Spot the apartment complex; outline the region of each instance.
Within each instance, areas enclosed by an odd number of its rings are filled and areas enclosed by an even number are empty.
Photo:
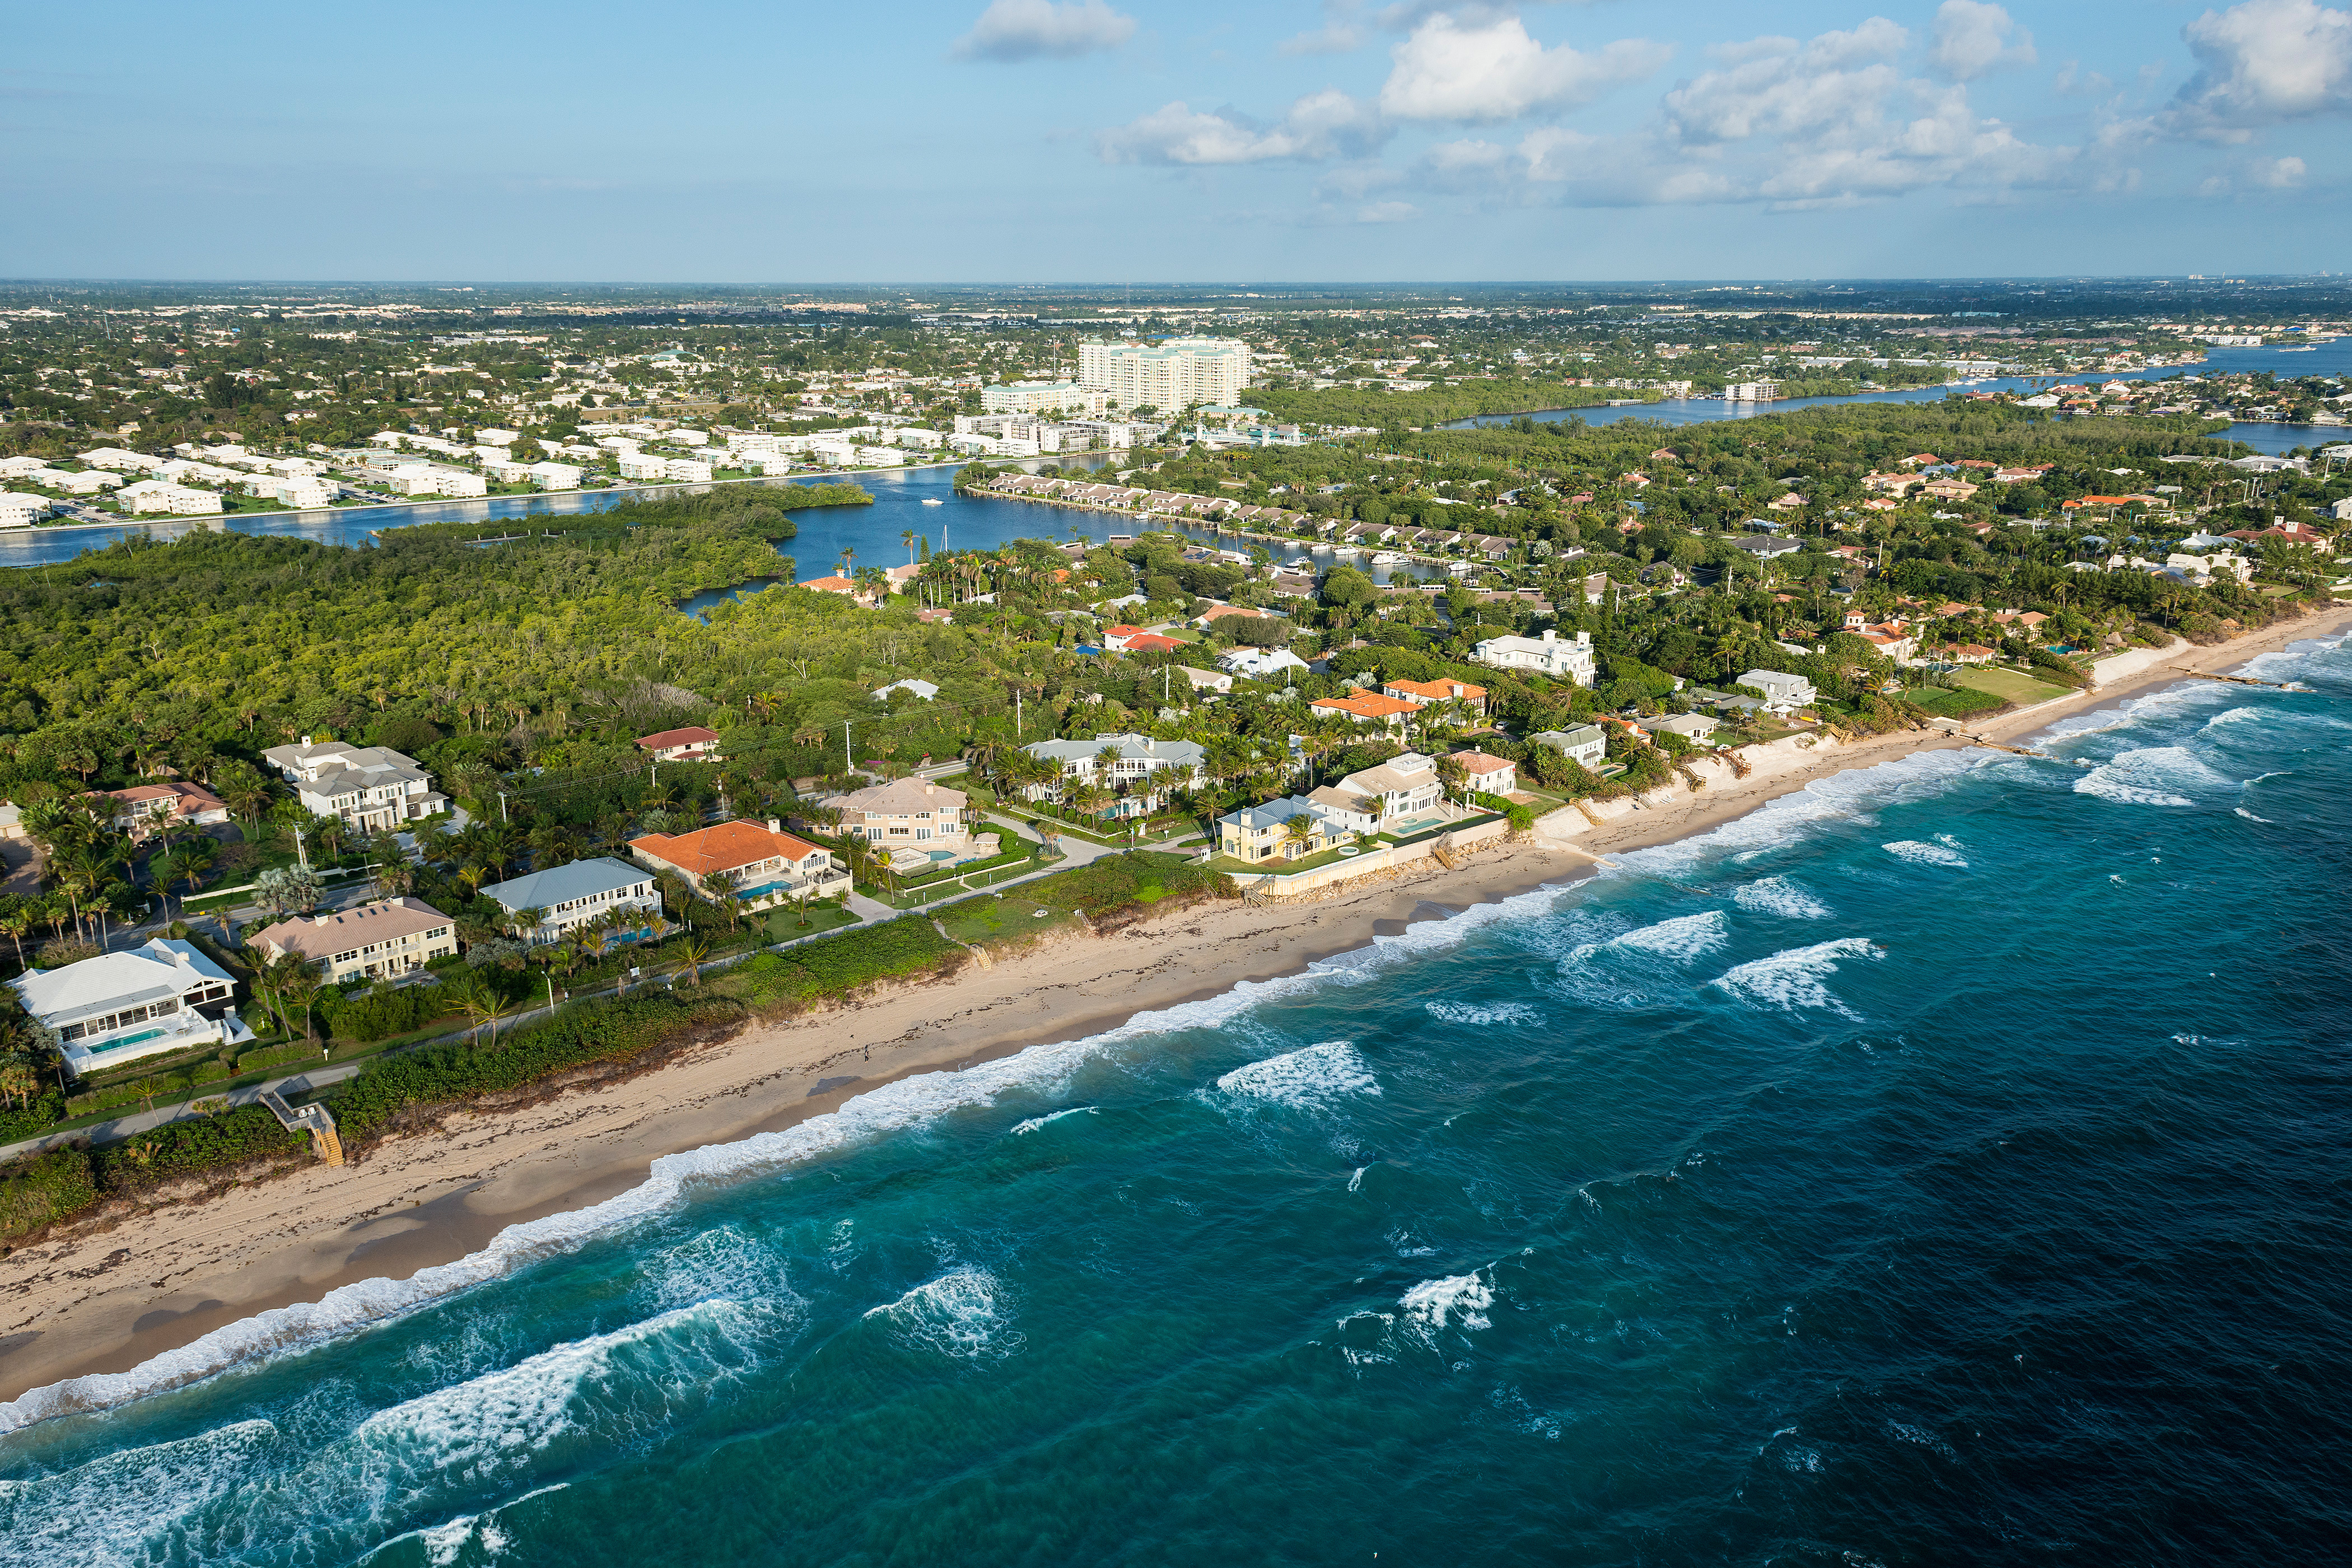
[[[250,942],[274,961],[289,954],[318,965],[330,984],[354,978],[393,978],[423,969],[431,960],[454,954],[457,951],[452,918],[421,900],[404,897],[365,904],[353,909],[285,920],[251,934]]]
[[[295,788],[297,796],[314,816],[337,817],[363,833],[396,829],[403,824],[446,810],[447,799],[433,790],[431,778],[413,759],[389,748],[362,747],[305,736],[299,744],[269,748],[262,753]]]
[[[1146,407],[1171,412],[1194,405],[1230,405],[1239,404],[1251,374],[1251,351],[1246,343],[1237,339],[1172,338],[1155,344],[1122,342],[1080,344],[1080,384],[1105,391],[1110,407],[1125,409]]]
[[[982,403],[985,413],[1026,415],[1045,412],[1067,414],[1100,415],[1105,409],[1108,395],[1103,388],[1070,382],[1020,382],[986,386],[982,389]]]

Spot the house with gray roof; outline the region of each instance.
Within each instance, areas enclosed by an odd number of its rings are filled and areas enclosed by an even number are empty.
[[[32,969],[8,983],[17,990],[27,1013],[55,1034],[69,1070],[77,1076],[138,1059],[213,1045],[240,1046],[255,1037],[235,1016],[233,978],[189,942],[159,938],[131,951],[105,953],[50,971]]]
[[[572,862],[484,887],[481,890],[511,916],[528,909],[539,909],[543,919],[526,939],[534,943],[554,942],[572,931],[617,911],[642,923],[659,912],[661,902],[653,871],[607,856]]]
[[[404,825],[445,811],[449,802],[433,789],[431,777],[415,760],[389,748],[355,746],[330,740],[316,742],[306,734],[299,744],[268,748],[262,754],[294,788],[298,799],[315,816],[337,818],[360,832],[396,830]]]
[[[1197,786],[1207,780],[1205,748],[1194,742],[1157,740],[1139,733],[1118,733],[1085,740],[1058,740],[1033,743],[1024,749],[1031,757],[1058,764],[1061,773],[1055,782],[1028,785],[1024,793],[1029,800],[1061,800],[1065,791],[1076,783],[1092,783],[1121,792],[1112,808],[1115,816],[1139,815],[1156,808],[1171,790]]]

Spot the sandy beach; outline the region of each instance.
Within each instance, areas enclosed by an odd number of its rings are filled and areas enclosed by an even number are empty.
[[[1543,838],[1484,851],[1455,870],[1438,868],[1310,904],[1195,907],[1103,937],[1076,932],[947,981],[892,988],[857,1004],[751,1028],[651,1070],[509,1110],[449,1112],[438,1131],[387,1140],[350,1168],[310,1167],[223,1191],[203,1202],[111,1209],[0,1259],[0,1399],[84,1373],[121,1371],[263,1309],[311,1300],[352,1279],[401,1277],[475,1252],[507,1225],[583,1206],[636,1185],[656,1156],[784,1127],[901,1075],[950,1069],[1041,1043],[1083,1038],[1145,1012],[1227,992],[1241,982],[1282,976],[1422,920],[1590,875],[1593,858],[1704,833],[1820,778],[1912,752],[1973,743],[1948,731],[1909,731],[1853,744],[1769,752],[1747,778],[1671,797],[1559,843]],[[1966,727],[1983,739],[2011,742],[2069,714],[2115,703],[2190,673],[2225,671],[2263,652],[2352,626],[2352,609],[2338,608],[2210,647],[2179,647],[2133,669],[2110,667],[2103,688]]]

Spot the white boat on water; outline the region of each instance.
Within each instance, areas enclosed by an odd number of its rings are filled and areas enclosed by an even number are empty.
[[[934,507],[944,505],[943,500],[937,498],[924,498],[921,501],[921,505]]]
[[[1397,564],[1402,558],[1392,552],[1380,552],[1370,556],[1370,563],[1377,566],[1386,566]]]

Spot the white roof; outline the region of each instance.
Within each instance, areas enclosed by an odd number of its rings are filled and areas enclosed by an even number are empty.
[[[106,953],[51,971],[31,970],[13,981],[31,1015],[54,1026],[91,1016],[183,994],[207,984],[232,984],[231,977],[188,942],[157,938],[136,951]]]

